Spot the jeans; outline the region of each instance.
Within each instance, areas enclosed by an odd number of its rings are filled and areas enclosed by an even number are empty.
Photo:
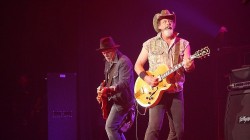
[[[116,104],[113,104],[110,111],[109,115],[106,121],[105,129],[108,136],[109,140],[126,140],[126,139],[123,133],[119,131],[119,126],[128,112],[128,110],[125,110],[120,106]]]
[[[162,127],[163,121],[166,113],[168,118],[169,124],[169,134],[167,140],[182,140],[184,129],[184,104],[183,91],[176,93],[164,93],[160,102],[155,106],[149,109],[149,121],[144,140],[158,140],[159,138],[160,131]]]

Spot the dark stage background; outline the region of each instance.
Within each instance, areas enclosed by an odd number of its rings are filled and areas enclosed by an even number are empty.
[[[187,74],[185,89],[185,132],[186,140],[224,140],[224,118],[226,99],[228,93],[226,87],[229,83],[228,75],[231,69],[239,68],[243,65],[250,65],[250,22],[249,18],[250,9],[248,1],[234,0],[211,0],[207,1],[191,0],[136,0],[122,1],[112,0],[108,1],[88,0],[44,0],[40,1],[24,0],[10,0],[1,2],[1,70],[2,99],[1,99],[3,130],[0,139],[11,140],[17,139],[15,136],[18,130],[15,118],[15,109],[13,109],[13,103],[16,96],[16,90],[17,80],[22,74],[26,74],[32,79],[35,89],[42,101],[38,119],[35,130],[39,130],[33,138],[26,139],[46,140],[48,136],[47,129],[47,90],[46,83],[47,73],[77,73],[77,136],[79,140],[105,140],[104,124],[100,112],[100,107],[96,101],[96,89],[103,78],[103,56],[95,51],[99,46],[99,39],[104,36],[112,35],[117,44],[121,45],[120,50],[135,62],[144,41],[156,35],[151,24],[154,14],[165,8],[174,11],[177,16],[177,26],[176,31],[180,32],[180,36],[190,41],[193,53],[200,48],[207,46],[211,49],[211,56],[201,60],[196,60],[196,69],[193,73]],[[142,140],[147,126],[147,113],[144,117],[139,114],[137,123],[126,134],[128,140],[136,140],[136,136]],[[167,136],[166,130],[162,135]]]

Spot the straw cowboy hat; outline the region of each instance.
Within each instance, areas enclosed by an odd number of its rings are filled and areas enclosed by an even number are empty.
[[[176,16],[174,12],[170,13],[169,10],[165,9],[166,10],[162,10],[161,13],[158,13],[154,15],[153,20],[153,26],[155,30],[157,33],[161,31],[158,29],[158,24],[161,19],[172,19],[176,24]]]
[[[120,45],[115,44],[115,43],[112,37],[104,37],[100,39],[100,48],[96,49],[97,51],[101,51],[109,49],[114,49],[120,47]]]

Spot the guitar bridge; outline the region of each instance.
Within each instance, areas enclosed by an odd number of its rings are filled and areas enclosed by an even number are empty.
[[[153,97],[146,97],[147,100],[153,100]]]

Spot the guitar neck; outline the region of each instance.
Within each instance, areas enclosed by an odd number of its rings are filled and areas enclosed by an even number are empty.
[[[174,66],[172,66],[174,67],[170,69],[165,73],[161,75],[161,79],[163,79],[167,77],[169,75],[173,73],[179,69],[179,68],[183,67],[184,63],[182,62],[178,64]],[[190,60],[193,60],[195,57],[193,54],[190,58]]]

